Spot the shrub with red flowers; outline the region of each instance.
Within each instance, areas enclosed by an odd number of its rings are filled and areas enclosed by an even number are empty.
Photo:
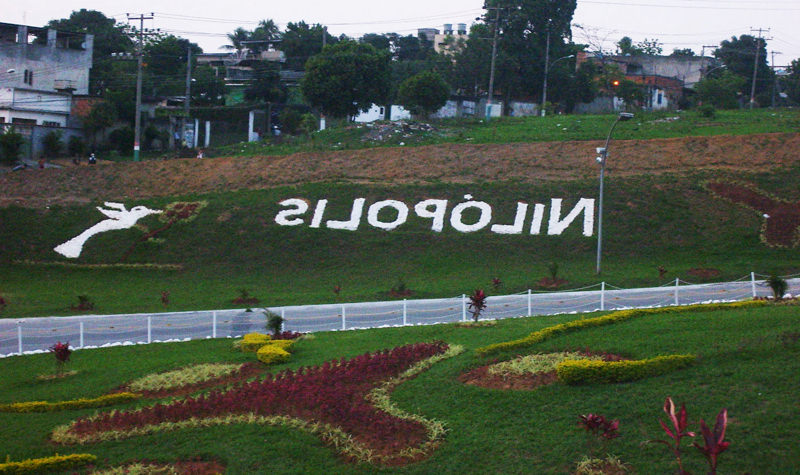
[[[54,355],[56,363],[56,374],[60,376],[63,372],[63,368],[66,363],[69,359],[72,350],[69,349],[69,342],[64,343],[58,342],[49,348],[49,349]]]
[[[332,361],[316,367],[302,367],[294,371],[287,370],[268,376],[265,380],[246,383],[232,388],[131,411],[115,411],[76,421],[64,431],[67,441],[84,442],[121,437],[169,428],[169,423],[214,419],[220,423],[223,418],[234,416],[253,416],[253,422],[259,417],[280,416],[328,425],[344,432],[363,447],[383,456],[382,460],[400,456],[401,451],[421,446],[427,442],[426,425],[416,420],[395,416],[376,407],[367,396],[373,390],[416,364],[433,357],[444,355],[449,348],[445,342],[413,344],[358,356],[349,360]]]

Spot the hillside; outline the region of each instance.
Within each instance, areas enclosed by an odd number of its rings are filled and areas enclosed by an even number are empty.
[[[92,313],[119,313],[240,307],[235,298],[246,293],[258,299],[261,306],[454,296],[483,287],[495,294],[551,289],[541,284],[555,271],[562,290],[606,282],[619,286],[659,286],[678,279],[691,282],[740,278],[752,272],[790,274],[800,271],[797,251],[800,168],[800,133],[779,133],[614,141],[606,180],[602,276],[595,273],[596,221],[580,210],[597,198],[598,172],[594,150],[600,141],[535,142],[500,144],[447,144],[299,153],[290,155],[124,162],[0,174],[0,295],[8,304],[0,308],[0,318],[76,314],[76,296],[88,296],[96,305]],[[133,227],[100,233],[88,240],[79,258],[66,258],[54,249],[88,232],[116,211],[104,202],[164,211],[142,217]],[[444,204],[438,231],[435,218],[417,212],[415,206],[429,199]],[[454,220],[456,208],[472,200],[492,208],[490,220],[478,225],[484,216],[473,207]],[[379,203],[395,207],[370,218],[367,211]],[[565,228],[552,232],[572,209],[578,213]],[[364,206],[359,220],[346,224],[360,202]],[[508,234],[526,204],[520,230]],[[369,223],[400,223],[395,230]],[[292,206],[306,207],[306,212],[292,214]],[[755,209],[773,202],[769,210]],[[409,211],[402,219],[397,209]]]
[[[85,204],[108,200],[135,199],[250,189],[265,189],[278,186],[328,182],[342,182],[383,185],[438,183],[474,183],[497,182],[538,183],[544,180],[575,180],[595,177],[599,171],[595,160],[595,148],[604,145],[599,141],[568,141],[482,145],[453,144],[299,153],[286,156],[224,157],[203,160],[187,159],[118,163],[105,162],[97,166],[72,166],[65,161],[66,168],[26,171],[0,174],[0,206],[16,205],[27,207],[61,204]],[[778,133],[733,136],[688,137],[646,140],[618,140],[613,143],[607,169],[610,176],[627,176],[695,172],[705,169],[750,172],[800,164],[800,133]]]

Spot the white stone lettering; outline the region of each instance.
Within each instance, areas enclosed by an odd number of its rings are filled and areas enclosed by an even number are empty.
[[[534,212],[530,232],[531,235],[539,235],[541,232],[541,227],[543,219],[545,208],[544,204],[538,203],[534,205]]]
[[[346,221],[337,221],[331,220],[327,221],[326,226],[332,229],[339,229],[353,231],[357,230],[363,213],[363,209],[366,199],[363,198],[359,198],[354,200],[351,212],[350,219]]]
[[[560,218],[561,214],[561,207],[562,199],[553,198],[551,202],[550,217],[548,227],[548,235],[560,235],[577,217],[582,212],[584,213],[583,236],[592,236],[593,232],[594,214],[594,199],[581,198],[575,206],[563,220]]]
[[[414,210],[417,215],[422,218],[432,218],[432,225],[431,229],[436,232],[442,232],[446,215],[448,200],[432,199],[427,199],[416,204]]]
[[[540,203],[534,203],[531,218],[528,214],[530,204],[521,201],[517,201],[514,220],[512,224],[492,223],[493,209],[490,203],[474,200],[472,195],[466,194],[463,201],[448,210],[449,201],[444,199],[425,199],[415,204],[413,210],[420,219],[431,219],[431,230],[438,233],[443,231],[450,211],[449,220],[450,225],[456,232],[469,233],[479,231],[488,227],[494,234],[519,235],[525,232],[526,222],[530,219],[529,235],[542,235],[547,205]],[[550,203],[550,214],[547,223],[547,235],[560,235],[583,213],[583,225],[582,234],[588,237],[593,235],[594,219],[594,199],[580,198],[575,206],[562,218],[562,198],[551,198]],[[410,206],[401,200],[387,199],[372,203],[366,211],[366,222],[371,227],[387,231],[395,230],[408,222]],[[327,207],[328,199],[317,200],[308,228],[320,228],[323,224],[326,228],[353,231],[358,229],[363,219],[367,199],[363,198],[353,199],[349,220],[324,220]],[[280,226],[299,226],[307,222],[303,216],[307,214],[311,206],[308,200],[301,198],[291,198],[279,202],[279,205],[287,208],[278,211],[274,221]],[[395,211],[397,215],[392,219],[394,215],[387,207]]]
[[[492,208],[487,202],[471,201],[472,195],[465,195],[465,199],[469,200],[455,206],[452,212],[450,221],[453,228],[458,231],[466,233],[479,231],[487,226],[491,222],[492,214]],[[470,224],[463,223],[462,216],[463,212],[470,208],[474,208],[479,210],[481,214],[477,222]]]
[[[293,216],[303,215],[308,211],[309,205],[305,200],[293,198],[294,199],[287,199],[279,202],[279,205],[284,206],[292,206],[294,209],[281,210],[274,219],[276,223],[282,226],[295,226],[303,224],[304,220],[301,218],[287,219]]]
[[[528,203],[518,202],[516,214],[513,225],[494,224],[491,228],[491,231],[498,234],[522,234],[525,219],[527,214]]]
[[[309,227],[314,228],[319,228],[321,224],[323,217],[324,213],[328,200],[324,199],[318,202],[315,208],[314,214],[312,218],[312,221]]]
[[[368,210],[367,221],[371,226],[388,231],[392,230],[403,224],[407,221],[409,209],[405,203],[395,200],[386,200],[373,203]],[[391,222],[383,222],[379,220],[379,214],[381,210],[388,207],[389,208],[394,208],[397,212],[397,216],[395,220]]]

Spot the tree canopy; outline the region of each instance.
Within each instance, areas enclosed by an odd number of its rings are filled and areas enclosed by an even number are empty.
[[[390,54],[378,51],[372,45],[351,41],[344,41],[327,47],[320,53],[310,58],[306,64],[306,73],[301,83],[301,89],[306,99],[312,106],[320,108],[323,113],[336,117],[344,117],[356,115],[360,111],[367,111],[373,103],[384,103],[389,95],[390,75],[389,70]]]
[[[405,108],[414,114],[427,116],[435,112],[445,105],[449,96],[450,88],[444,80],[438,73],[431,71],[427,71],[415,75],[407,79],[400,84],[397,96],[399,103]]]
[[[738,37],[733,37],[729,40],[723,40],[715,51],[714,56],[722,61],[730,72],[747,80],[739,89],[740,94],[749,98],[756,55],[758,50],[756,91],[757,95],[769,95],[774,81],[774,74],[767,62],[766,40],[747,35],[742,35]]]

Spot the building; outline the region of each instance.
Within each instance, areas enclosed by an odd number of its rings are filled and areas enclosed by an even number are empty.
[[[224,79],[226,92],[226,105],[235,105],[244,102],[244,91],[254,78],[256,64],[265,62],[283,64],[286,60],[285,54],[269,45],[268,49],[257,53],[252,53],[246,49],[238,52],[226,53],[204,53],[197,55],[197,65],[209,65],[214,71],[216,76]],[[293,71],[281,71],[281,81],[297,84],[303,75]]]
[[[718,65],[716,59],[703,56],[666,56],[644,55],[625,56],[617,55],[591,55],[585,52],[580,52],[577,57],[576,68],[585,62],[592,62],[617,67],[626,79],[642,85],[644,89],[645,101],[644,107],[650,110],[672,109],[677,108],[684,95],[684,89],[693,89],[706,73]]]
[[[83,128],[73,127],[70,121],[74,108],[74,95],[87,95],[89,91],[89,77],[92,65],[94,35],[56,31],[52,29],[5,23],[0,23],[0,130],[12,127],[26,138],[26,144],[21,158],[31,159],[43,156],[43,141],[46,136],[55,132],[64,143],[72,137],[83,138]]]
[[[92,65],[93,35],[62,32],[50,29],[4,23],[0,23],[0,123],[66,127],[72,106],[72,95],[88,95],[89,85],[89,76]]]
[[[457,23],[455,31],[452,24],[447,23],[443,25],[443,30],[441,31],[435,28],[418,28],[418,37],[423,38],[432,44],[435,52],[437,53],[454,54],[464,47],[468,38],[467,25],[464,23]]]

